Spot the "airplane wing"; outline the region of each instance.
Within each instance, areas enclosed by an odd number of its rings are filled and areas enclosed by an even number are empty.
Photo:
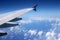
[[[9,12],[10,14],[3,16],[5,17],[0,18],[0,25],[1,25],[17,17],[20,16],[33,9],[34,8],[28,8],[24,9],[11,12]]]
[[[31,11],[29,10],[33,10],[36,11],[36,7],[38,5],[33,6],[32,8],[28,8],[20,10],[17,10],[12,12],[8,12],[7,16],[6,14],[4,15],[2,15],[4,16],[0,18],[0,25],[1,25],[9,21],[17,18],[17,17],[22,15],[25,14],[25,13]]]
[[[27,12],[31,11],[32,10],[36,11],[36,6],[38,5],[33,6],[35,7],[23,9],[22,10],[18,10],[11,12],[6,13],[8,14],[1,14],[0,17],[0,28],[10,27],[8,26],[12,27],[10,26],[15,26],[19,24],[15,23],[15,21],[17,21],[23,18],[17,18],[20,16],[26,13]],[[0,32],[0,36],[7,35],[7,33],[5,32]]]

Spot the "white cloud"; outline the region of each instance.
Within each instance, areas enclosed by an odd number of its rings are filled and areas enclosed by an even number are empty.
[[[60,26],[60,22],[56,22],[50,25],[54,26]]]
[[[12,27],[11,26],[10,31],[13,31],[14,27]]]
[[[56,40],[56,36],[54,35],[56,35],[54,31],[50,32],[47,32],[46,35],[46,40]]]
[[[60,36],[60,32],[58,35],[58,39]]]
[[[58,35],[58,40],[60,40],[60,32]]]
[[[34,40],[40,40],[42,36],[43,32],[43,31],[32,30],[28,30],[28,31],[24,33],[24,39],[26,40],[27,38],[31,38]],[[33,37],[34,38],[32,38],[32,37]],[[31,40],[32,39],[30,39],[30,40]]]
[[[47,20],[52,21],[53,20],[60,21],[60,18],[59,18],[47,17],[38,16],[34,16],[29,19],[36,20]]]
[[[57,39],[60,40],[60,38]]]
[[[60,22],[60,18],[56,18],[48,17],[37,16],[33,16],[33,17],[28,18],[30,19],[24,20],[20,20],[20,23],[24,23],[27,24],[33,22],[34,20],[37,21],[41,21],[46,20],[50,22],[54,21],[59,22]],[[60,24],[59,23],[59,25],[60,25]]]
[[[19,28],[19,26],[14,26],[16,27],[11,27],[9,28],[10,30],[11,31],[20,29]]]
[[[32,35],[36,35],[37,31],[35,30],[30,30],[27,32],[31,34],[31,37]]]
[[[42,36],[43,32],[44,31],[39,31],[38,34],[38,36]]]
[[[32,20],[21,20],[20,23],[22,23],[27,24],[32,22]]]
[[[59,29],[60,31],[60,25],[59,27],[60,23],[56,22],[58,23],[53,24],[54,26],[55,27],[51,26],[53,27],[46,33],[46,40],[60,40],[60,34]]]

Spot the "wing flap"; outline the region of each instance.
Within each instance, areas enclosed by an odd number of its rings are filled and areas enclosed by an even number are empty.
[[[9,22],[5,23],[1,25],[0,24],[0,28],[4,28],[11,27],[17,26],[19,24],[12,22]]]
[[[7,35],[7,32],[1,31],[0,32],[0,36],[4,36]]]

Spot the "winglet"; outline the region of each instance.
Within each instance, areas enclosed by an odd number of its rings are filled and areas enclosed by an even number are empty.
[[[31,8],[35,8],[32,10],[36,11],[36,7],[39,6],[37,4],[35,5]]]

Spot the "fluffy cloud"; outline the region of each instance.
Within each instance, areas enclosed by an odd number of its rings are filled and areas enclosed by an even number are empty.
[[[43,32],[43,31],[31,30],[29,30],[28,33],[29,34],[32,36],[35,35],[42,36]]]
[[[36,35],[37,31],[35,30],[30,30],[27,32],[31,34],[31,37],[32,35]]]
[[[58,35],[58,40],[60,40],[60,32]]]
[[[13,31],[14,27],[12,27],[11,26],[10,31]]]
[[[60,40],[60,38],[57,39]]]
[[[60,32],[58,35],[58,38],[60,38]]]
[[[51,31],[53,32],[47,32],[46,35],[46,40],[56,40],[55,32]]]
[[[44,32],[44,31],[30,30],[28,31],[28,34],[30,34],[30,36],[36,35],[35,36],[33,40],[60,40],[60,32],[58,32],[59,30],[57,30],[58,28],[59,23],[56,24],[56,26],[54,28],[52,28],[48,32]],[[25,35],[27,35],[26,33]],[[44,34],[42,35],[42,34]],[[53,26],[53,25],[52,25]],[[59,28],[60,28],[60,27]],[[58,32],[58,33],[57,32]],[[28,36],[27,36],[28,37]],[[43,39],[44,38],[44,39]]]
[[[30,29],[29,31],[28,29],[28,31],[24,33],[24,39],[27,40],[40,40],[42,37],[43,31],[39,31]]]
[[[45,36],[46,36],[46,40],[60,40],[60,30],[59,32],[60,28],[60,23],[58,22],[54,24],[53,24],[51,29],[47,32]],[[53,26],[54,26],[54,27],[53,28]]]
[[[43,32],[44,31],[39,31],[37,35],[40,36],[42,36]]]
[[[47,32],[46,35],[46,40],[60,40],[60,33],[56,34],[58,33],[53,32],[49,31],[51,32]]]

